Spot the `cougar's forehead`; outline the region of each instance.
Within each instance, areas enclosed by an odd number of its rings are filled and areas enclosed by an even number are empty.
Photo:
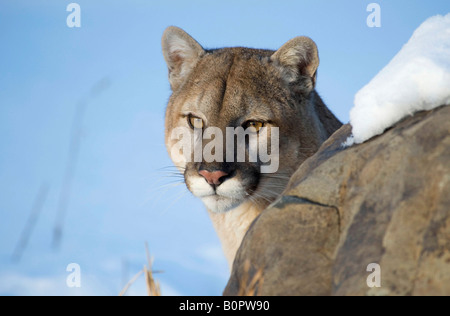
[[[278,111],[279,107],[273,106],[274,102],[282,102],[286,97],[286,92],[280,84],[279,75],[275,68],[271,65],[270,59],[271,51],[257,50],[238,48],[231,48],[210,52],[201,59],[177,97],[180,113],[187,113],[192,112],[202,114],[207,121],[209,126],[219,126],[226,124],[240,125],[246,119],[270,120],[278,115],[273,111]]]

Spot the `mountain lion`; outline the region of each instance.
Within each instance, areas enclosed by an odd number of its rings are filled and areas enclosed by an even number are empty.
[[[291,176],[303,161],[310,157],[329,136],[342,125],[325,105],[315,90],[316,74],[319,63],[317,47],[311,39],[306,37],[297,37],[289,41],[276,51],[238,47],[215,49],[205,49],[187,33],[176,27],[167,27],[162,38],[163,55],[167,63],[172,94],[168,102],[165,123],[165,139],[170,156],[184,177],[187,188],[203,201],[221,241],[227,259],[231,268],[236,252],[249,226],[256,217],[283,192]],[[173,137],[173,131],[178,127],[183,127],[191,132],[194,139],[194,131],[214,127],[226,133],[226,128],[234,127],[252,128],[253,134],[264,128],[275,127],[279,129],[277,171],[273,173],[261,173],[261,167],[264,163],[260,160],[231,162],[225,158],[226,151],[213,153],[224,159],[191,161],[174,148],[179,140]]]

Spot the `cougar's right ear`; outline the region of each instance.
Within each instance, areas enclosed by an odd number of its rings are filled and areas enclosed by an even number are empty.
[[[162,38],[162,51],[168,67],[169,73],[169,81],[173,92],[178,89],[193,69],[200,58],[204,55],[205,51],[200,44],[184,31],[178,27],[170,26],[164,32]]]
[[[315,87],[317,69],[319,65],[318,49],[314,41],[307,37],[296,37],[285,44],[271,56],[271,60],[281,69],[283,79],[289,84],[296,83],[300,79],[302,84],[297,88],[302,91],[308,93]]]

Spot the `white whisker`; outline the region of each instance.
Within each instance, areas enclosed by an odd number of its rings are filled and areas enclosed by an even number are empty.
[[[164,214],[166,212],[177,202],[188,192],[184,190],[183,190],[167,207],[161,211],[160,216]]]

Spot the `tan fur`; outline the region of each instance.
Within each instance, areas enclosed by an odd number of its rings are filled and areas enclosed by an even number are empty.
[[[206,126],[218,127],[225,132],[226,126],[237,127],[249,120],[263,121],[267,127],[279,127],[280,135],[280,153],[279,170],[274,174],[258,174],[259,163],[178,163],[177,166],[184,174],[186,185],[197,196],[197,186],[207,186],[198,173],[201,168],[212,170],[224,170],[232,176],[221,185],[226,188],[227,182],[242,185],[242,195],[231,198],[216,195],[203,199],[206,205],[210,205],[208,211],[221,241],[227,258],[231,266],[236,252],[246,231],[256,216],[281,194],[292,174],[304,160],[316,152],[319,147],[341,124],[327,108],[315,90],[316,74],[319,61],[317,48],[314,42],[306,37],[298,37],[289,41],[277,51],[244,48],[240,47],[205,50],[191,37],[181,29],[170,26],[164,33],[162,41],[163,53],[169,69],[169,76],[172,92],[166,111],[166,144],[170,154],[175,141],[169,138],[174,127],[187,126],[186,114],[190,113],[202,119]]]
[[[214,227],[222,243],[225,256],[231,267],[231,263],[233,262],[236,252],[239,247],[244,236],[253,220],[261,213],[262,209],[251,202],[247,202],[234,209],[230,212],[222,213],[216,213],[208,211]]]

